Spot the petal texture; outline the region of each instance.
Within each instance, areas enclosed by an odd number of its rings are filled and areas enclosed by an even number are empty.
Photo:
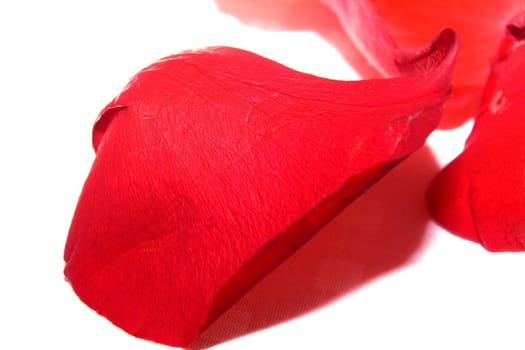
[[[388,0],[323,0],[339,17],[348,34],[372,65],[385,76],[395,76],[396,72],[392,52],[397,47],[411,47],[422,45],[435,33],[445,27],[454,29],[458,34],[461,44],[457,65],[453,77],[453,87],[452,98],[447,102],[441,127],[446,128],[457,126],[473,115],[477,109],[482,91],[490,69],[489,63],[496,52],[501,36],[501,30],[512,16],[523,6],[523,0],[490,0],[486,1],[464,0],[449,2],[434,0],[413,1],[409,0],[392,1]]]
[[[103,110],[94,127],[93,139],[96,157],[80,197],[65,248],[65,274],[80,298],[88,305],[126,331],[138,337],[176,346],[186,346],[194,341],[200,332],[249,288],[306,241],[357,196],[399,162],[421,146],[438,123],[443,103],[449,95],[450,78],[457,47],[455,33],[446,29],[426,48],[399,53],[398,64],[405,76],[388,80],[348,82],[324,79],[295,71],[267,59],[239,49],[220,47],[184,53],[165,58],[137,74],[118,97]]]
[[[428,195],[429,208],[435,219],[446,228],[460,236],[482,244],[489,251],[525,251],[525,142],[523,136],[525,129],[525,72],[523,68],[525,64],[525,13],[521,13],[513,19],[507,28],[507,34],[501,45],[498,56],[493,65],[479,112],[464,151],[436,177],[431,186]]]

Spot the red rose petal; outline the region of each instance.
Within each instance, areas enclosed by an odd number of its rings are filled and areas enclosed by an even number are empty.
[[[437,125],[443,104],[449,93],[451,73],[457,47],[455,34],[447,29],[426,49],[400,53],[400,67],[408,76],[387,80],[348,82],[324,79],[295,71],[249,52],[231,48],[217,48],[185,53],[163,59],[137,74],[120,95],[103,110],[94,128],[95,160],[82,192],[71,226],[65,250],[65,274],[80,298],[88,305],[126,331],[136,336],[175,346],[186,346],[194,341],[200,331],[254,284],[308,239],[358,195],[396,164],[422,145],[426,137]]]
[[[525,70],[525,13],[520,13],[510,24],[493,67],[475,124],[464,151],[439,174],[433,182],[428,193],[428,201],[430,210],[435,219],[446,228],[460,236],[482,244],[489,251],[525,251],[525,143],[523,135],[525,131]]]
[[[373,67],[385,77],[391,77],[399,75],[398,68],[395,61],[395,53],[398,47],[395,41],[391,35],[383,20],[378,14],[370,1],[366,0],[349,1],[343,0],[323,0],[334,12],[339,18],[346,32],[351,39]],[[413,47],[419,45],[409,45],[403,47]]]
[[[496,51],[501,35],[501,29],[523,4],[523,0],[490,0],[486,1],[470,0],[449,1],[433,0],[414,1],[410,0],[323,0],[339,17],[348,34],[369,61],[374,66],[387,77],[395,75],[395,68],[392,61],[392,50],[398,45],[402,47],[411,47],[422,45],[435,33],[445,27],[453,28],[458,34],[461,44],[457,65],[453,77],[453,87],[452,98],[446,103],[443,119],[439,127],[446,128],[458,126],[475,113],[489,70],[489,62]]]

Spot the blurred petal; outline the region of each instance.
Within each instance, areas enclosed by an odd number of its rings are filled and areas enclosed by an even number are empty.
[[[400,69],[408,76],[387,80],[348,82],[324,79],[295,71],[252,53],[232,48],[213,48],[171,56],[152,65],[135,76],[121,94],[103,110],[94,128],[95,161],[83,189],[71,226],[65,250],[65,274],[80,298],[88,305],[126,331],[136,336],[175,346],[186,346],[194,341],[201,330],[265,275],[307,240],[357,196],[399,162],[420,147],[439,121],[442,105],[449,94],[451,73],[457,47],[455,33],[446,29],[427,48],[400,53]]]
[[[525,69],[525,12],[515,17],[507,27],[507,34],[502,43],[497,57],[493,65],[479,112],[463,153],[444,169],[433,182],[428,194],[428,202],[431,213],[440,224],[457,235],[481,244],[490,251],[525,251],[525,140],[523,136],[525,132]]]
[[[458,126],[469,118],[475,113],[490,67],[489,62],[494,55],[501,37],[501,29],[523,4],[523,0],[490,0],[486,1],[470,0],[451,1],[427,0],[418,1],[406,0],[391,1],[387,0],[323,0],[339,17],[348,34],[371,63],[387,77],[395,75],[392,50],[396,47],[412,47],[422,45],[437,32],[445,27],[454,29],[458,34],[461,45],[456,68],[453,77],[453,88],[452,97],[445,106],[444,117],[439,127],[446,128]]]

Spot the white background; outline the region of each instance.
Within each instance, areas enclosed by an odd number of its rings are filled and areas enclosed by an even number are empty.
[[[267,30],[242,24],[235,18],[220,12],[212,0],[96,1],[5,1],[0,4],[0,284],[0,349],[160,349],[164,346],[134,338],[111,324],[79,301],[63,278],[62,251],[77,198],[94,156],[90,141],[91,126],[100,109],[118,93],[132,75],[158,58],[183,50],[212,45],[230,45],[254,51],[297,69],[336,79],[351,79],[355,76],[337,49],[313,31]],[[335,233],[337,226],[293,257],[222,318],[200,344],[217,343],[216,349],[513,349],[525,349],[525,254],[494,254],[439,229],[420,215],[411,222],[411,214],[396,208],[398,199],[401,208],[420,207],[425,182],[401,188],[399,177],[410,176],[403,173],[383,186],[393,202],[386,205],[377,192],[356,202],[356,208],[369,206],[366,213],[370,227],[358,227],[365,233],[377,234],[392,228],[393,240],[378,239],[371,243],[378,247],[374,257],[359,256],[359,249],[332,242],[353,242]],[[460,152],[468,126],[451,132],[436,132],[429,140],[442,165]],[[412,166],[416,170],[431,157],[426,152],[418,158],[425,160]],[[403,202],[405,192],[418,201],[414,204]],[[313,252],[316,262],[304,265],[305,257]],[[423,170],[426,181],[438,170]],[[291,310],[294,298],[299,299],[298,308]],[[270,290],[279,280],[281,291]],[[307,286],[299,292],[296,286]]]

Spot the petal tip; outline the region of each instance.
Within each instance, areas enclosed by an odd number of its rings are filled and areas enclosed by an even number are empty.
[[[452,29],[446,28],[436,35],[428,45],[422,47],[407,49],[399,49],[396,53],[396,64],[402,74],[411,75],[420,74],[428,72],[440,65],[455,61],[459,45],[457,35]],[[450,75],[451,73],[453,64],[450,64]]]

